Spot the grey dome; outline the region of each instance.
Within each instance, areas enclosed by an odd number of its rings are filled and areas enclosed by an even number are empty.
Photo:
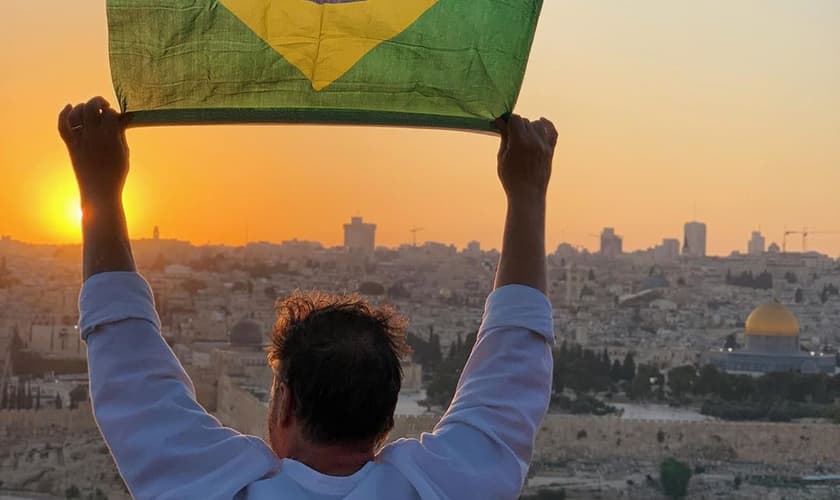
[[[658,289],[669,288],[670,284],[668,280],[662,275],[653,275],[645,278],[641,283],[639,288],[643,291],[648,290],[653,290]]]
[[[243,347],[261,347],[263,344],[263,326],[253,319],[245,318],[235,324],[230,330],[229,341],[232,346]]]

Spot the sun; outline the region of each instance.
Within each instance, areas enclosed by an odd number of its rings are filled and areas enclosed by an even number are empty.
[[[52,214],[50,216],[52,229],[59,234],[62,240],[76,241],[81,235],[81,229],[83,213],[79,196],[75,189],[66,188],[57,191],[54,195]]]
[[[83,216],[83,212],[81,206],[80,200],[76,199],[70,201],[68,205],[67,218],[67,222],[73,225],[80,226],[82,222]]]
[[[79,193],[70,168],[61,170],[57,169],[44,179],[40,186],[40,223],[53,240],[62,243],[75,243],[81,240],[81,231],[82,213]]]
[[[38,185],[38,197],[36,217],[33,221],[39,225],[49,240],[59,243],[79,243],[82,239],[82,232],[83,212],[77,183],[69,165],[64,168],[56,168],[50,171]],[[136,219],[138,211],[131,209],[140,206],[137,190],[127,190],[123,198],[125,208],[129,224],[141,224]]]

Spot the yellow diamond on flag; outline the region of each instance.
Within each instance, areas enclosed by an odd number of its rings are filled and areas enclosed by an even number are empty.
[[[440,0],[221,0],[222,4],[237,16],[240,20],[307,77],[316,91],[324,89],[347,72],[372,50],[382,43],[395,37],[411,26],[429,9]]]

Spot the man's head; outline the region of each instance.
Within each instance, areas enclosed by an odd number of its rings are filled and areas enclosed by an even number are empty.
[[[302,446],[341,446],[361,451],[371,451],[384,441],[394,424],[394,413],[402,380],[400,361],[409,351],[405,337],[406,320],[390,307],[374,307],[358,296],[337,296],[320,293],[297,293],[277,303],[277,319],[268,358],[275,375],[269,418],[269,431],[272,448],[282,458],[298,452]]]

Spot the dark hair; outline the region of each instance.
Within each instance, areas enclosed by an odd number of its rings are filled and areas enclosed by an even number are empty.
[[[401,359],[410,352],[405,336],[406,319],[390,307],[374,307],[359,296],[339,296],[316,292],[307,293],[297,292],[277,303],[277,317],[268,359],[276,377],[287,384],[294,402],[294,414],[301,423],[305,438],[319,444],[361,444],[384,439],[394,426],[394,413],[402,381]]]

